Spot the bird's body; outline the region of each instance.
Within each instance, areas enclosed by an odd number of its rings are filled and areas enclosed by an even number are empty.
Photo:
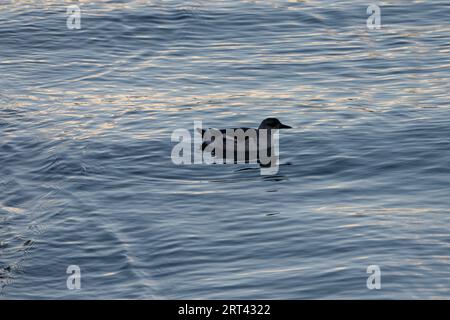
[[[280,129],[286,129],[292,127],[282,124],[277,118],[267,118],[261,122],[258,129],[243,127],[239,128],[221,129],[220,130],[214,129],[201,130],[203,140],[202,149],[205,152],[210,152],[217,162],[228,163],[233,163],[244,162],[244,163],[259,162],[262,166],[261,156],[272,157],[272,148],[274,143],[273,138],[274,136],[273,131]],[[222,137],[222,143],[214,143],[215,139],[220,136]],[[231,146],[235,147],[231,150],[227,149]]]

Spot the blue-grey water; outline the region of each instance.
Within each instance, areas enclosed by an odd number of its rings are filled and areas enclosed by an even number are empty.
[[[450,3],[446,1],[381,1],[381,29],[371,30],[366,26],[368,1],[285,0],[259,1],[230,0],[200,1],[101,0],[93,1],[33,0],[0,0],[0,299],[107,298],[174,299],[263,298],[267,299],[374,298],[450,298]],[[258,165],[174,165],[171,159],[173,130],[181,128],[192,129],[195,120],[212,127],[257,126],[265,117],[276,117],[295,128],[280,133],[280,165],[278,175],[261,176]],[[67,29],[67,5],[78,4],[81,9],[81,29]],[[81,290],[69,290],[66,283],[70,264],[81,269]],[[381,289],[368,290],[367,283],[369,265],[380,266]]]

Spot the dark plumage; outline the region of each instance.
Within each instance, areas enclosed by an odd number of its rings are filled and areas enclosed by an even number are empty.
[[[261,123],[258,128],[259,129],[254,129],[256,134],[256,141],[252,141],[251,140],[252,144],[250,144],[250,139],[254,140],[246,135],[245,140],[245,158],[241,154],[241,159],[244,158],[246,163],[253,161],[259,161],[260,147],[261,143],[260,138],[260,130],[262,129],[267,130],[267,143],[264,145],[267,146],[267,150],[268,151],[264,150],[269,157],[271,154],[271,142],[272,130],[284,129],[293,128],[283,124],[276,118],[265,118]],[[238,155],[237,138],[230,136],[226,136],[226,129],[221,129],[219,130],[215,129],[221,132],[223,136],[222,147],[222,159],[216,157],[219,162],[225,162],[226,154],[226,144],[227,140],[234,139],[234,159],[229,158],[226,160],[232,160],[233,163],[237,163],[238,159],[239,159]],[[205,134],[207,130],[211,130],[211,134],[214,132],[213,129],[203,129],[201,133],[203,138],[202,149],[203,150],[214,141],[214,136],[209,140],[205,140]],[[257,147],[257,153],[256,151],[257,158],[250,158],[251,154],[250,149],[251,146]],[[242,127],[244,128],[233,128],[230,130],[236,130],[241,129],[244,133],[251,128]],[[216,156],[217,153],[220,153],[220,150],[215,150],[215,148],[212,152],[212,156]]]

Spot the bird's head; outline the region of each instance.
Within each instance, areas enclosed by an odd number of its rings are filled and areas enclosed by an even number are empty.
[[[265,118],[261,123],[259,127],[259,129],[288,129],[293,127],[286,125],[285,125],[280,122],[277,118]]]

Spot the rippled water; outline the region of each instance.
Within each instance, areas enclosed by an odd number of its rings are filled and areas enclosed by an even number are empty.
[[[68,30],[66,8],[78,1],[48,0],[0,0],[0,298],[193,298],[450,298],[450,95],[450,4],[446,1],[381,1],[381,30],[369,30],[366,25],[368,1],[229,1],[82,1],[81,30]],[[270,115],[295,128],[281,132],[280,169],[276,176],[262,176],[257,165],[174,165],[170,157],[173,144],[169,138],[176,128],[192,128],[196,119],[211,127],[254,126]],[[81,290],[68,290],[66,269],[70,264],[81,267]],[[380,266],[382,290],[369,290],[366,285],[368,265]]]

